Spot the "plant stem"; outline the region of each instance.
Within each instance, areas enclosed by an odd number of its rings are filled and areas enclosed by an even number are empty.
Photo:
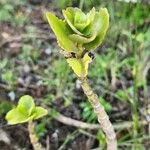
[[[43,147],[38,141],[38,139],[35,133],[35,126],[33,122],[31,121],[29,122],[28,123],[28,127],[29,135],[32,146],[33,146],[34,150],[45,150],[45,148],[43,148]]]
[[[135,100],[130,100],[131,102],[131,109],[132,113],[133,127],[133,136],[134,138],[137,137],[139,125],[139,118],[137,108],[137,102],[136,104]]]
[[[108,116],[105,111],[104,108],[99,102],[98,96],[95,94],[91,88],[88,83],[87,78],[79,78],[80,82],[81,82],[81,86],[84,92],[88,98],[94,110],[97,115],[98,119],[98,123],[99,122],[102,129],[105,132],[107,145],[107,150],[117,150],[117,144],[116,135],[113,127],[110,121]]]

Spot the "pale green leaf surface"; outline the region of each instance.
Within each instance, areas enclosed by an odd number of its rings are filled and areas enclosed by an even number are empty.
[[[90,23],[91,22],[94,20],[96,11],[95,10],[94,6],[90,11],[91,12],[87,13],[87,18],[90,19]]]
[[[26,116],[19,112],[17,108],[15,108],[13,109],[7,113],[6,118],[6,119],[8,122],[8,124],[15,125],[13,124],[23,123],[28,121],[33,118],[31,117]]]
[[[68,58],[67,61],[70,67],[72,68],[76,75],[80,77],[80,76],[84,76],[84,71],[85,73],[84,68],[84,67],[81,60],[76,58]]]
[[[99,12],[99,16],[100,20],[99,21],[100,24],[97,23],[95,26],[98,26],[99,30],[100,28],[98,35],[95,39],[95,40],[91,42],[84,45],[87,50],[89,50],[97,48],[101,43],[104,38],[109,25],[109,15],[106,8],[101,8]]]
[[[80,31],[76,29],[74,25],[74,20],[73,22],[71,16],[70,18],[72,12],[74,15],[74,11],[77,10],[70,7],[68,8],[67,9],[62,11],[63,13],[63,17],[64,15],[65,20],[73,31],[78,34],[81,35],[83,35]],[[73,15],[73,17],[74,17],[74,16]]]
[[[46,13],[47,18],[50,25],[56,36],[61,48],[62,48],[67,51],[72,52],[76,52],[77,50],[76,46],[75,45],[68,37],[68,36],[70,33],[69,29],[66,27],[65,22],[64,22],[60,19],[59,19],[54,15],[50,12]]]
[[[102,22],[103,24],[102,19],[103,19],[100,15],[100,13],[96,12],[95,15],[93,22],[91,22],[91,24],[84,30],[84,34],[88,34],[89,36],[89,33],[91,37],[94,33],[95,34],[98,35],[102,29],[103,27],[103,26]]]
[[[22,96],[19,101],[18,104],[17,108],[19,112],[25,115],[30,116],[34,110],[35,108],[35,106],[34,101],[32,97],[28,95],[24,95],[26,96]]]
[[[85,22],[81,23],[75,23],[74,25],[78,30],[82,32],[90,23],[90,20],[88,18]]]
[[[74,23],[75,27],[80,31],[83,31],[85,28],[87,32],[87,28],[88,30],[93,21],[95,17],[95,12],[96,14],[94,6],[91,11],[88,13],[87,12],[86,18],[84,15],[84,20],[79,18],[81,17],[79,15],[78,19],[75,15],[75,20],[79,20],[80,21],[75,21]],[[84,36],[86,35],[88,34],[84,34]],[[90,32],[89,30],[88,32]]]
[[[87,17],[79,8],[75,13],[74,19],[75,17],[74,22],[75,23],[82,23],[86,21],[87,19]]]
[[[17,107],[11,110],[7,113],[6,117],[5,117],[8,122],[8,124],[13,124],[11,125],[15,124],[27,122],[31,120],[37,119],[47,114],[48,113],[47,110],[41,107],[35,107],[34,101],[32,97],[28,95],[24,95],[26,96],[22,96],[19,101]]]
[[[42,117],[48,114],[48,111],[45,109],[41,107],[37,106],[34,113],[35,113],[34,120]]]
[[[88,73],[88,67],[90,62],[91,63],[92,62],[92,58],[87,54],[89,53],[86,53],[83,58],[82,60],[84,65],[86,77]]]
[[[88,69],[89,63],[93,60],[87,55],[89,54],[85,54],[83,58],[81,59],[75,58],[71,58],[67,59],[67,61],[69,65],[73,70],[77,76],[82,77],[86,77],[88,73]]]
[[[96,38],[96,34],[92,34],[94,35],[90,37],[84,37],[77,34],[72,34],[69,36],[72,41],[73,39],[73,41],[81,44],[88,43],[92,41]]]

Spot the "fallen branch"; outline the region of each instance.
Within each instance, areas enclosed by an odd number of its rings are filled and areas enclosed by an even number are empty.
[[[65,116],[59,113],[57,115],[53,115],[53,118],[62,123],[67,125],[72,126],[79,128],[86,129],[94,130],[98,130],[100,126],[99,124],[93,124],[87,123],[73,119]],[[114,128],[117,130],[127,129],[132,127],[132,122],[130,121],[126,121],[124,122],[113,124]],[[145,125],[148,123],[145,121],[140,121],[139,123],[140,127],[141,125]]]
[[[72,126],[83,129],[98,130],[100,125],[98,124],[92,124],[77,120],[67,117],[63,115],[58,112],[53,113],[55,114],[52,113],[52,117],[56,120],[66,125]],[[130,121],[124,121],[126,122],[122,122],[114,124],[113,123],[114,129],[118,130],[127,129],[128,129],[132,127],[132,122]],[[140,126],[145,125],[148,123],[144,120],[142,121],[140,121],[139,124]],[[0,97],[0,101],[6,101],[10,103],[11,102],[5,99],[1,99]],[[46,106],[45,107],[46,109]]]

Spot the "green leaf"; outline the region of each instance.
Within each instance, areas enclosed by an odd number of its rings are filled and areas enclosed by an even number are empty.
[[[50,12],[46,13],[46,16],[50,25],[56,36],[59,44],[61,48],[67,51],[72,52],[76,52],[77,50],[76,46],[75,45],[68,37],[69,33],[70,35],[70,31],[66,26],[65,22],[64,22],[60,19],[59,19],[54,15]]]
[[[91,42],[84,45],[87,50],[95,49],[96,48],[100,45],[104,38],[109,25],[109,16],[108,12],[106,8],[101,8],[99,12],[100,13],[96,13],[93,26],[92,27],[92,33],[98,32],[97,37]]]
[[[92,60],[88,55],[88,53],[86,53],[82,59],[76,58],[68,58],[67,61],[69,64],[69,65],[73,70],[77,76],[82,77],[86,77],[88,73],[88,67],[90,62],[91,64]]]
[[[82,32],[90,23],[90,20],[88,18],[87,21],[82,23],[75,23],[74,25],[78,30]]]
[[[87,17],[80,9],[76,9],[78,10],[75,12],[74,21],[74,23],[81,23],[86,22],[87,18]]]
[[[48,111],[45,109],[41,107],[37,106],[35,109],[35,110],[34,114],[35,112],[34,120],[42,117],[48,114]]]
[[[74,19],[75,13],[81,11],[80,9],[76,8],[68,7],[67,9],[62,11],[63,13],[63,17],[64,15],[65,20],[73,31],[78,34],[81,35],[83,35],[80,31],[75,28],[74,23]]]
[[[80,10],[81,11],[77,11],[75,15],[74,21],[74,25],[81,33],[90,23],[90,18],[86,18],[88,17]]]
[[[93,32],[92,34],[93,25],[93,22],[95,18],[99,17],[98,18],[100,17],[96,16],[98,17],[94,16],[97,14],[94,7],[93,7],[91,11],[87,14],[87,18],[90,20],[90,24],[84,29],[82,33],[85,35],[83,36],[92,36]],[[98,34],[97,32],[96,35]],[[98,27],[97,29],[99,29]]]
[[[7,119],[8,123],[13,125],[14,124],[22,123],[27,122],[31,120],[34,120],[39,118],[42,117],[48,113],[47,110],[41,107],[35,107],[35,105],[34,101],[32,97],[28,95],[26,95],[21,97],[18,103],[18,106],[15,108],[9,111],[6,116],[6,121]]]
[[[26,116],[20,112],[19,112],[17,108],[15,108],[11,110],[7,113],[6,117],[5,117],[8,122],[8,124],[15,125],[13,124],[23,123],[28,121],[34,117],[32,116],[30,117]]]
[[[95,9],[94,7],[89,11],[91,12],[87,13],[87,18],[90,19],[90,22],[94,22],[93,21],[95,17],[95,12],[96,14]]]
[[[75,42],[82,44],[88,43],[92,41],[96,38],[96,34],[92,35],[94,36],[88,37],[84,37],[77,34],[72,34],[68,37],[71,37],[69,38]]]
[[[33,112],[35,108],[35,106],[34,101],[32,97],[28,95],[24,95],[26,96],[22,96],[19,101],[17,108],[19,112],[25,115],[30,116]]]

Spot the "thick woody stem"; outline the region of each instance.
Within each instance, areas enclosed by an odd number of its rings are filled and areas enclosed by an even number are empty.
[[[88,83],[87,79],[85,78],[79,78],[80,82],[81,82],[81,86],[84,92],[88,98],[94,110],[97,115],[98,119],[98,121],[100,124],[100,125],[106,136],[107,146],[107,150],[117,150],[117,144],[116,135],[113,127],[110,121],[108,116],[105,111],[103,106],[100,103],[98,97],[92,90]]]
[[[38,139],[35,133],[35,126],[33,122],[31,120],[28,124],[28,128],[30,140],[32,145],[34,149],[35,150],[45,150],[45,148],[43,148],[43,147],[38,141]]]

